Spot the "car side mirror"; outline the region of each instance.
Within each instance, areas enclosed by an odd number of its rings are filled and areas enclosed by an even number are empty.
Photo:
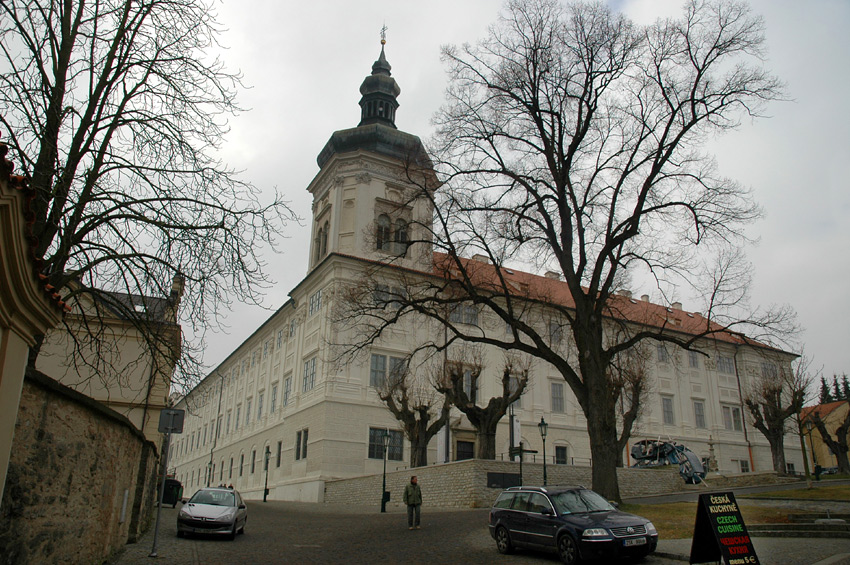
[[[246,507],[246,505],[245,504],[241,504],[237,507],[240,509],[245,509]]]
[[[544,515],[552,516],[553,515],[553,511],[552,509],[547,507],[548,508],[543,508],[541,513]]]
[[[619,509],[619,503],[615,501],[609,501],[609,502],[615,509]]]

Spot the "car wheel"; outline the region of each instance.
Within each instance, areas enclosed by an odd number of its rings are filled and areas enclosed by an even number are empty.
[[[509,554],[513,552],[513,546],[508,532],[506,528],[500,526],[497,528],[495,537],[498,551],[503,554]]]
[[[237,532],[237,526],[235,521],[233,527],[228,537],[231,541],[236,539]]]
[[[578,562],[578,552],[576,544],[573,538],[569,534],[565,533],[558,538],[557,545],[558,555],[562,562],[563,563],[570,565],[574,564]]]

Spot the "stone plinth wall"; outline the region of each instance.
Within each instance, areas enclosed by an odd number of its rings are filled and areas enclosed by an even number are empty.
[[[408,470],[387,473],[387,489],[392,495],[387,507],[401,507],[403,490],[411,475],[416,474],[423,493],[423,504],[435,507],[459,507],[464,508],[489,507],[502,489],[487,487],[488,473],[519,473],[519,463],[504,461],[478,460],[466,460]],[[669,493],[682,490],[684,483],[679,476],[677,466],[649,469],[618,468],[618,476],[622,497]],[[336,504],[380,505],[382,474],[325,482],[324,502]],[[591,486],[591,467],[556,465],[547,465],[547,484],[578,485]],[[541,463],[527,463],[523,464],[523,484],[542,485],[543,467]]]
[[[101,563],[130,540],[134,540],[149,526],[155,491],[157,450],[125,417],[39,373],[28,371],[23,387],[5,488],[0,513],[0,563]]]

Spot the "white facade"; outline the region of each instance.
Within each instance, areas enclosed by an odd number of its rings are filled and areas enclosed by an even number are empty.
[[[373,355],[384,357],[384,368],[440,329],[431,323],[401,325],[354,361],[339,367],[328,344],[345,342],[345,336],[330,323],[330,311],[345,285],[374,271],[374,262],[387,259],[375,227],[383,214],[391,222],[429,219],[431,211],[420,204],[409,206],[402,160],[378,145],[348,143],[356,135],[406,143],[417,138],[367,121],[364,102],[364,126],[336,133],[318,160],[322,168],[308,188],[313,195],[313,232],[308,274],[290,294],[291,298],[176,406],[187,410],[183,435],[173,436],[168,468],[183,484],[187,495],[205,485],[232,484],[248,499],[261,499],[267,478],[270,499],[322,501],[325,480],[382,472],[382,460],[375,448],[376,430],[389,429],[400,444],[390,448],[389,470],[406,467],[410,458],[410,442],[400,439],[401,427],[370,387]],[[663,347],[653,351],[652,385],[643,413],[634,428],[632,440],[673,438],[704,458],[713,455],[721,473],[772,470],[770,449],[764,437],[748,423],[741,398],[753,375],[772,370],[771,364],[790,365],[791,355],[706,339],[699,356]],[[527,448],[544,451],[537,424],[543,416],[549,424],[546,448],[549,463],[589,465],[590,451],[584,415],[564,379],[542,361],[533,365],[528,387],[515,410],[521,439]],[[429,447],[428,464],[465,457],[475,439],[473,428],[456,409],[450,420],[449,431],[434,438]],[[484,349],[484,367],[477,396],[484,401],[497,394],[503,353]],[[432,272],[432,250],[423,243],[413,244],[403,259],[393,258],[407,277]],[[506,415],[496,436],[497,457],[509,458],[509,423]],[[799,442],[790,434],[786,439],[786,459],[797,469],[803,468]],[[485,331],[505,331],[504,322],[482,315],[477,323]],[[677,308],[672,316],[694,316]],[[268,474],[263,462],[268,451]]]

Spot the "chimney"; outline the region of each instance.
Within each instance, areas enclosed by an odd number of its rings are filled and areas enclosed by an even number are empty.
[[[480,254],[474,254],[472,257],[473,260],[487,264],[491,263],[490,262],[489,259],[486,255]]]
[[[178,273],[174,275],[172,282],[172,287],[169,298],[170,307],[175,321],[176,322],[178,318],[178,310],[185,288],[185,279],[182,274],[178,272]]]
[[[682,309],[682,303],[680,302],[674,302],[672,303],[672,307],[674,310],[678,310],[681,311]]]
[[[551,270],[545,272],[544,275],[547,278],[555,280],[561,280],[561,274]]]
[[[649,296],[648,294],[645,294],[641,295],[641,301],[646,302],[650,301],[649,300]]]

